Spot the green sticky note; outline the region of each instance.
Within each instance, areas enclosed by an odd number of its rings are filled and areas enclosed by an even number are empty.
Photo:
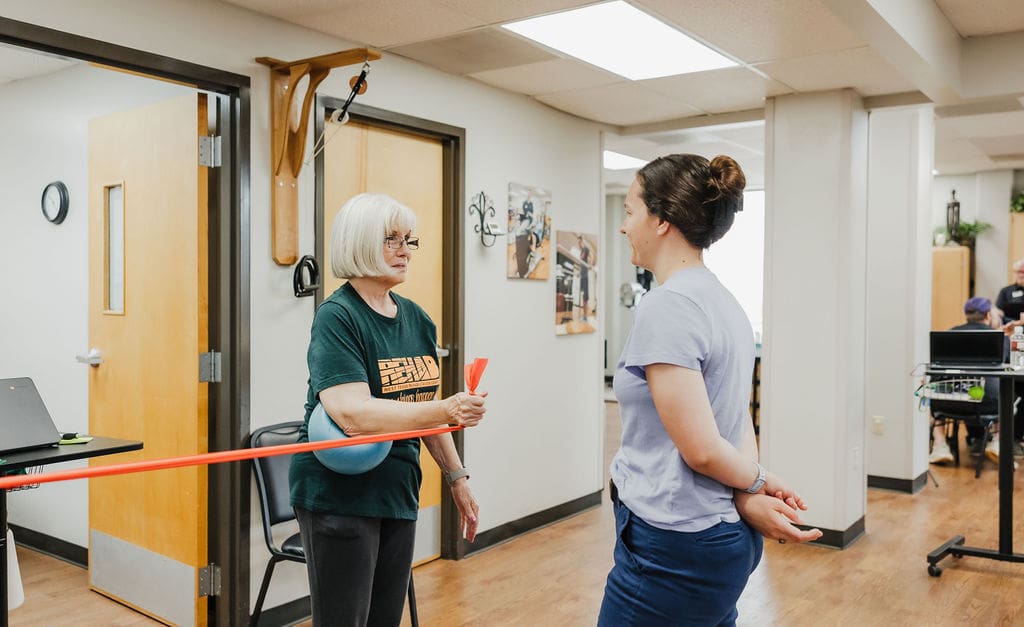
[[[59,445],[83,444],[89,442],[94,438],[91,436],[79,436],[72,438],[59,440]]]

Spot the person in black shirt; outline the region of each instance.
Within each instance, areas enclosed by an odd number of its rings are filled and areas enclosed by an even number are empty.
[[[998,294],[995,304],[1003,313],[1002,324],[1007,325],[1019,322],[1024,309],[1024,259],[1020,259],[1011,264],[1015,274],[1015,283],[1002,288]]]

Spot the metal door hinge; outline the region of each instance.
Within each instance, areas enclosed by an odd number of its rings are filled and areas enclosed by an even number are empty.
[[[221,353],[212,351],[199,354],[199,382],[221,382],[222,373],[221,364]]]
[[[209,167],[220,167],[222,164],[222,140],[221,136],[199,136],[199,165]]]
[[[215,564],[211,563],[206,566],[199,569],[198,593],[199,597],[219,596],[221,591],[221,568]]]

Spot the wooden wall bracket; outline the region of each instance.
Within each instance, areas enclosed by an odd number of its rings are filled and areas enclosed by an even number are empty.
[[[309,124],[309,115],[317,88],[333,68],[376,60],[382,56],[380,52],[370,48],[357,48],[289,62],[269,57],[257,57],[256,61],[269,67],[271,76],[272,163],[272,192],[271,199],[272,221],[272,255],[276,264],[290,266],[298,260],[298,191],[297,178],[302,168],[304,151]],[[295,89],[306,76],[308,81],[300,109]]]

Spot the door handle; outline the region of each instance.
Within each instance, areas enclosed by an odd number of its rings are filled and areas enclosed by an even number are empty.
[[[436,350],[438,358],[447,358],[450,354],[450,350],[436,345]]]
[[[85,355],[79,354],[74,358],[80,363],[87,364],[93,367],[97,367],[104,361],[100,352],[97,348],[90,348],[89,352]]]

